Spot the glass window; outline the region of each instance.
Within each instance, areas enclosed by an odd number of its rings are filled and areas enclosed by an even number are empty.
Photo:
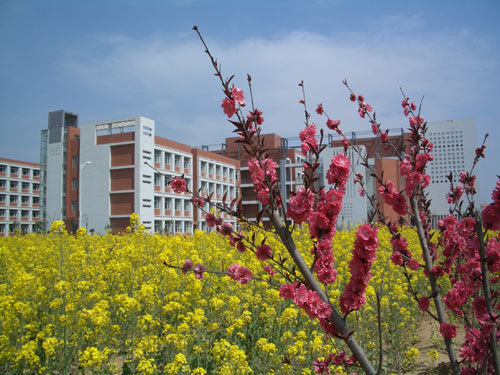
[[[40,177],[40,170],[33,170],[33,176],[36,177]]]
[[[4,173],[8,170],[7,169],[6,165],[0,165],[0,173]]]
[[[72,178],[72,189],[74,190],[78,190],[78,185],[77,178]]]
[[[78,156],[72,156],[72,166],[74,167],[78,167],[78,164],[79,160]]]
[[[181,156],[179,155],[175,155],[174,160],[174,164],[176,167],[180,167],[181,161]]]
[[[160,209],[161,207],[161,198],[159,197],[155,197],[154,200],[154,208],[156,209]]]
[[[18,167],[15,167],[11,166],[10,169],[10,173],[13,174],[17,174],[18,172]]]
[[[30,170],[26,168],[23,168],[22,171],[22,175],[25,176],[29,176],[30,174]]]
[[[161,151],[159,150],[155,150],[154,153],[154,162],[156,163],[160,163],[161,157]]]
[[[0,180],[0,188],[5,188],[6,186],[6,180]]]
[[[155,173],[154,178],[154,185],[156,186],[160,186],[160,175],[159,173]]]
[[[170,165],[171,163],[171,154],[167,152],[165,152],[164,159],[164,161],[166,165]]]
[[[75,213],[78,211],[77,203],[79,202],[76,201],[72,201],[72,212]]]
[[[181,199],[175,199],[175,209],[176,211],[180,211],[181,209]]]
[[[39,204],[39,197],[33,197],[32,202],[34,204]]]

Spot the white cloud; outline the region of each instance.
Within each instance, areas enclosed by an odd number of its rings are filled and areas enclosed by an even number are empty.
[[[251,38],[230,46],[206,36],[212,53],[218,58],[225,75],[236,74],[235,82],[239,87],[246,88],[246,73],[252,74],[256,105],[264,112],[266,132],[275,132],[284,136],[296,136],[303,125],[303,111],[298,103],[301,93],[296,83],[305,80],[310,111],[314,112],[315,104],[322,102],[330,115],[341,120],[345,130],[368,130],[368,124],[356,117],[356,108],[347,99],[347,91],[340,83],[346,77],[355,91],[364,94],[368,102],[374,106],[384,127],[406,127],[406,121],[401,115],[399,86],[416,101],[425,94],[423,117],[430,120],[477,118],[481,129],[493,128],[493,118],[488,114],[498,102],[498,49],[488,39],[478,39],[469,29],[453,34],[427,35],[423,33],[412,33],[421,23],[421,16],[417,15],[407,21],[405,32],[401,32],[402,18],[394,17],[387,28],[367,36],[355,33],[324,35],[315,33],[291,32],[278,38]],[[117,35],[99,36],[91,51],[72,51],[61,65],[69,75],[79,77],[83,85],[99,94],[103,93],[135,103],[135,108],[147,108],[148,113],[153,114],[162,135],[194,145],[219,143],[232,132],[219,107],[222,96],[219,85],[201,44],[194,33],[191,38],[183,37],[176,39],[162,35],[140,40]]]

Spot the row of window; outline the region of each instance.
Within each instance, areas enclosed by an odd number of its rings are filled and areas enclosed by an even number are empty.
[[[40,177],[40,170],[38,169],[24,168],[22,167],[10,166],[10,169],[7,165],[1,164],[0,165],[0,173],[5,173],[9,170],[11,175],[18,175],[21,170],[22,176],[29,177],[33,176],[34,177]]]
[[[162,164],[163,160],[163,166],[170,165],[168,166],[181,167],[181,165],[184,169],[191,170],[192,159],[193,158],[156,149],[155,148],[154,155],[154,162]],[[163,153],[163,158],[162,156]]]
[[[191,214],[192,203],[187,199],[182,199],[165,197],[161,197],[155,196],[154,199],[154,209],[161,209],[162,207],[166,210],[172,210],[172,207],[176,211],[180,211],[189,212],[190,216]]]
[[[235,197],[237,193],[235,186],[230,186],[222,184],[210,182],[202,181],[200,181],[200,185],[201,193],[204,193],[209,194],[214,193],[218,195],[222,195],[227,193],[230,197]]]
[[[163,176],[159,173],[155,173],[154,178],[154,185],[157,186],[161,187],[165,187],[168,185],[167,181],[172,179],[172,178],[177,176],[167,174]],[[186,182],[188,189],[191,190],[192,188],[191,183],[191,179],[186,177],[184,179]]]
[[[155,220],[154,225],[154,231],[157,233],[168,233],[172,234],[179,233],[192,233],[193,229],[193,224],[191,221],[187,221],[173,220],[175,221],[167,220],[166,221],[160,220]]]
[[[30,204],[30,203],[34,205],[39,204],[39,197],[37,196],[32,196],[34,197],[27,196],[9,195],[8,198],[9,203],[16,204],[20,202],[22,203],[20,204]],[[7,200],[7,195],[3,194],[0,194],[0,202],[5,203]]]
[[[37,224],[20,224],[22,225],[16,224],[0,224],[0,233],[1,235],[5,235],[9,233],[14,233],[18,230],[19,230],[24,233],[35,232],[36,232],[37,228]]]
[[[6,217],[7,213],[9,218],[18,218],[18,216],[20,212],[20,217],[23,218],[29,219],[30,215],[30,211],[31,213],[31,217],[34,219],[38,219],[40,214],[38,210],[33,211],[27,210],[8,209],[10,210],[2,209],[0,209],[0,217],[2,218],[6,218],[7,216]]]
[[[31,186],[33,189],[33,191],[39,191],[40,187],[40,183],[34,183],[32,184],[28,182],[13,181],[13,180],[8,181],[4,179],[0,179],[0,188],[7,189],[7,185],[10,189],[12,189],[18,190],[20,186],[21,190],[30,190]]]
[[[209,175],[214,175],[219,178],[233,179],[234,181],[235,175],[235,169],[231,167],[223,166],[213,163],[201,160],[200,163],[200,173],[207,173],[207,171]]]

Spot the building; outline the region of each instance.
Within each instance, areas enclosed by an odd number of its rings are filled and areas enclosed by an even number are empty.
[[[63,110],[59,110],[48,113],[48,128],[41,131],[40,155],[41,181],[41,220],[43,227],[50,227],[50,223],[56,220],[65,220],[69,229],[75,229],[78,225],[78,184],[80,168],[79,163],[79,140],[80,130],[78,126],[78,114]]]
[[[434,157],[434,160],[428,164],[427,172],[431,178],[431,183],[428,190],[430,199],[432,200],[431,207],[432,223],[434,227],[437,221],[449,215],[450,206],[447,201],[446,196],[450,189],[450,183],[446,177],[451,172],[453,176],[454,183],[459,182],[460,171],[470,171],[475,154],[475,150],[478,146],[475,120],[469,119],[464,120],[448,120],[444,121],[428,122],[427,138],[434,143],[434,148],[431,153]],[[476,195],[476,207],[479,207],[479,186],[476,185],[477,194]],[[475,173],[479,182],[479,169],[475,169]]]
[[[19,230],[25,233],[35,232],[39,229],[40,217],[40,165],[33,163],[15,160],[0,158],[0,236],[6,236]]]
[[[168,185],[169,180],[177,176],[184,176],[189,189],[199,191],[203,196],[214,192],[213,201],[221,202],[223,194],[227,192],[227,200],[239,195],[239,162],[221,155],[193,148],[187,145],[155,135],[155,121],[144,117],[136,117],[81,125],[78,129],[77,124],[57,127],[64,129],[56,143],[58,152],[54,152],[54,143],[50,144],[51,120],[49,115],[49,129],[42,133],[42,145],[44,134],[47,140],[46,175],[47,218],[48,224],[54,220],[66,220],[68,230],[75,230],[79,225],[102,234],[107,228],[114,233],[126,231],[131,213],[137,213],[148,231],[163,233],[192,233],[195,228],[207,229],[202,210],[194,210],[189,192],[176,194]],[[236,226],[235,218],[225,217],[227,221]],[[55,111],[62,114],[66,111]]]

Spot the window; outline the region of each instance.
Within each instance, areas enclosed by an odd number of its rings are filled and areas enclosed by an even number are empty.
[[[11,166],[10,169],[10,173],[13,174],[18,174],[18,167],[15,167]]]
[[[77,178],[72,178],[72,190],[78,190],[78,185]]]
[[[206,183],[207,182],[203,181],[201,183],[201,191],[206,193],[207,192]]]
[[[36,177],[40,177],[40,170],[35,170],[37,169],[33,170],[33,176]]]
[[[156,186],[160,186],[160,175],[159,173],[155,173],[154,178],[154,185]]]
[[[78,207],[77,203],[79,202],[75,201],[72,201],[72,212],[75,213],[78,211]]]
[[[157,150],[155,150],[154,153],[154,162],[156,163],[160,163],[161,157],[161,151]]]
[[[5,217],[5,209],[0,209],[0,217]]]
[[[37,184],[33,184],[33,189],[34,191],[38,191],[39,190],[39,186],[41,185]]]
[[[184,160],[184,169],[189,169],[190,167],[190,159],[185,157]]]
[[[209,166],[209,174],[213,174],[214,172],[214,165],[210,163]]]
[[[10,188],[13,189],[17,189],[18,187],[18,182],[16,181],[11,181],[10,184]]]
[[[25,176],[30,176],[30,170],[26,168],[23,168],[22,171],[22,175]]]
[[[29,203],[29,197],[27,196],[22,196],[21,199],[21,203],[25,204]]]
[[[157,233],[162,231],[162,222],[157,220],[155,220],[154,227],[154,231],[157,232]]]
[[[9,210],[9,216],[12,217],[17,217],[17,210]]]
[[[176,221],[175,224],[175,232],[181,232],[182,230],[182,222],[180,221]]]
[[[171,154],[167,152],[165,152],[164,161],[166,165],[170,165],[171,163]]]
[[[176,211],[180,211],[181,209],[181,199],[175,199],[175,209]]]
[[[221,173],[221,168],[218,164],[216,167],[216,176],[219,177],[220,177]]]
[[[78,164],[79,160],[78,156],[72,156],[72,166],[74,167],[78,167]]]
[[[170,233],[172,232],[172,225],[171,221],[166,221],[165,224],[165,232]]]
[[[161,198],[159,197],[155,197],[154,200],[154,208],[156,209],[160,209],[161,207]]]
[[[216,186],[216,194],[221,194],[221,186],[222,185],[218,184]]]
[[[0,188],[5,188],[6,186],[6,180],[0,180]]]
[[[184,200],[184,211],[190,211],[190,207],[191,205],[189,201],[188,200]]]
[[[0,202],[5,202],[6,198],[6,195],[2,194],[1,196],[0,194]]]
[[[39,197],[33,197],[32,202],[34,204],[39,204]]]
[[[22,182],[22,190],[29,190],[30,186],[29,186],[30,184],[26,182]]]
[[[206,173],[206,163],[205,161],[201,161],[200,165],[201,173]]]
[[[6,173],[7,169],[6,165],[0,165],[0,173]]]
[[[190,233],[191,231],[191,222],[185,222],[184,225],[184,232],[186,233]]]
[[[39,211],[32,211],[32,218],[39,218]]]
[[[181,163],[181,156],[179,155],[175,155],[174,159],[174,163],[175,167],[180,167]]]
[[[171,199],[169,198],[165,198],[165,202],[164,206],[165,210],[171,210]]]
[[[16,198],[19,198],[15,195],[11,195],[10,198],[10,203],[17,203],[18,199]]]
[[[22,210],[21,213],[21,217],[24,218],[28,218],[29,216],[29,211],[27,210]]]
[[[185,178],[187,188],[190,189],[191,189],[191,185],[190,181],[192,181],[188,178]]]

